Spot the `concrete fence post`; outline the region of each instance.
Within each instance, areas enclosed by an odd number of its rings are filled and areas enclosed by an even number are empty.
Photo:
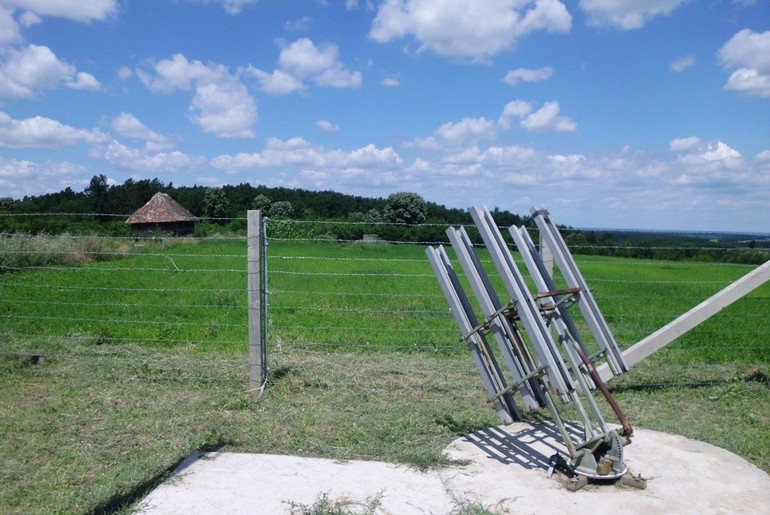
[[[552,251],[544,239],[541,231],[539,241],[539,249],[541,258],[550,277],[553,277],[554,259]]]
[[[266,300],[267,290],[266,263],[266,239],[261,211],[257,210],[251,210],[247,212],[248,270],[248,314],[249,336],[249,390],[256,392],[261,395],[266,384],[268,370],[267,357],[266,316],[267,304]]]

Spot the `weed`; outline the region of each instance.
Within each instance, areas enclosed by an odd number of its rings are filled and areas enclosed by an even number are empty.
[[[357,501],[345,498],[330,499],[328,492],[323,492],[312,505],[307,505],[291,501],[284,501],[283,503],[289,505],[291,515],[377,515],[381,506],[382,492],[364,501]]]

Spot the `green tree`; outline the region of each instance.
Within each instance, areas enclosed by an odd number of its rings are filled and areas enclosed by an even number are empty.
[[[94,213],[107,213],[108,204],[107,194],[109,187],[106,176],[102,174],[92,177],[92,178],[85,192],[89,199],[90,206]]]
[[[208,188],[203,199],[203,208],[205,216],[212,218],[223,218],[227,216],[229,206],[227,196],[222,188]]]
[[[425,221],[427,217],[427,207],[426,203],[422,197],[415,193],[405,192],[393,193],[388,197],[384,212],[384,216],[387,221],[393,223],[400,223],[409,225],[413,225],[421,223]]]
[[[291,202],[287,201],[275,201],[270,207],[269,216],[273,218],[289,218],[294,214],[294,209]]]
[[[272,202],[268,196],[264,194],[259,194],[254,197],[252,204],[252,209],[256,210],[260,210],[263,214],[268,212]]]
[[[0,200],[0,212],[13,213],[14,209],[14,202],[13,198],[9,197],[2,197]]]

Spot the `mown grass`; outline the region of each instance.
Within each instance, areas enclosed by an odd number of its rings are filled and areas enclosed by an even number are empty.
[[[270,381],[262,400],[247,392],[246,245],[244,240],[190,241],[162,245],[130,244],[121,260],[0,274],[0,392],[0,513],[109,512],[129,506],[167,475],[176,463],[193,450],[221,448],[236,451],[386,460],[425,468],[442,464],[441,450],[457,436],[498,423],[442,297],[419,245],[270,242]],[[610,384],[633,425],[677,433],[725,447],[770,472],[770,319],[770,285],[766,285]],[[746,266],[579,257],[580,266],[620,343],[627,347],[752,269]]]

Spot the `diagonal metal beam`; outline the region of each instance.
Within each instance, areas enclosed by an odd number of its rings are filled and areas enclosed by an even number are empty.
[[[521,420],[521,415],[506,382],[504,377],[484,336],[476,328],[480,325],[472,309],[469,301],[452,266],[444,248],[441,245],[438,249],[431,247],[426,248],[426,253],[435,275],[453,314],[455,320],[464,336],[473,360],[476,365],[493,406],[504,424],[509,424],[516,420]]]
[[[768,261],[666,325],[638,342],[624,351],[623,355],[629,367],[633,366],[657,351],[668,345],[681,336],[720,311],[764,284],[770,280],[770,261]],[[596,368],[601,378],[606,381],[613,376],[606,364],[604,364]]]
[[[543,239],[550,248],[561,273],[570,288],[580,288],[580,292],[576,296],[578,306],[597,342],[603,351],[611,372],[616,375],[626,372],[628,367],[617,343],[593,296],[591,291],[576,264],[567,246],[557,228],[551,221],[547,210],[539,210],[532,208],[531,212]]]

